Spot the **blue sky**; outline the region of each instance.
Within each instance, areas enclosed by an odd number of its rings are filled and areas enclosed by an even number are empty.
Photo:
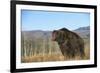
[[[22,25],[21,23],[22,27],[21,25],[23,31],[38,30],[50,31],[59,29],[64,28],[68,28],[66,29],[72,30],[76,29],[80,27],[89,26],[90,24],[90,14],[88,13],[81,13],[75,12],[77,13],[73,12],[58,12],[46,11],[42,11],[28,10],[21,10],[21,21]]]

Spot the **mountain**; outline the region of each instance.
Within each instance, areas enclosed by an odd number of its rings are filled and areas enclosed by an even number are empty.
[[[85,38],[89,38],[90,36],[90,26],[86,26],[88,27],[81,27],[73,31],[75,32],[81,36],[81,37]]]
[[[75,30],[76,31],[82,30],[80,31],[85,30],[90,30],[90,26],[85,26],[87,27],[81,27]]]
[[[32,38],[30,39],[34,38],[37,39],[42,37],[43,38],[51,37],[51,35],[52,31],[46,31],[38,30],[34,30],[32,31],[22,31],[22,36],[23,34],[25,38],[29,39]]]
[[[24,35],[25,38],[30,39],[35,39],[33,38],[37,39],[42,37],[44,39],[49,37],[50,39],[51,37],[52,31],[46,31],[38,30],[34,30],[32,31],[22,31],[22,37]],[[83,38],[89,38],[90,34],[90,26],[86,26],[88,27],[81,27],[75,30],[72,31],[76,33],[79,35]]]

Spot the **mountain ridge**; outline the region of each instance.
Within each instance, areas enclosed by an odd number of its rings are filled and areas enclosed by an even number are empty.
[[[29,38],[38,38],[42,37],[43,38],[51,37],[52,31],[48,31],[40,30],[32,30],[30,31],[22,31],[22,35],[24,35],[24,37]],[[72,31],[76,33],[83,38],[89,38],[90,34],[90,26],[85,26],[87,27],[81,27],[77,29],[76,29]]]

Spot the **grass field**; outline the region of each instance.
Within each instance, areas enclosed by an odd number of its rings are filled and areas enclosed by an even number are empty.
[[[35,39],[25,39],[25,37],[22,41],[21,48],[21,62],[23,63],[38,62],[54,61],[64,61],[65,60],[63,55],[62,54],[57,43],[58,42],[55,42],[51,41],[51,38],[45,39],[41,38],[37,39],[33,40]],[[85,45],[84,44],[85,48],[85,56],[82,60],[85,60],[90,58],[90,43],[89,39],[84,39]],[[66,61],[73,60],[81,60],[81,59],[80,56],[76,56],[75,58],[66,59]]]

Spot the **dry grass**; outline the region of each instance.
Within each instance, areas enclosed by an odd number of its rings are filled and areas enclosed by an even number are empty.
[[[64,60],[64,57],[61,55],[43,55],[45,56],[41,55],[36,56],[26,57],[24,57],[22,58],[22,62],[25,62],[23,63],[28,62],[26,63],[31,62],[43,62],[46,61],[44,62],[49,61],[60,61]]]
[[[90,58],[90,49],[85,49],[85,57],[83,59],[79,56],[74,57],[76,58],[72,58],[68,59],[70,58],[64,59],[64,56],[62,54],[58,54],[54,55],[56,54],[48,55],[42,55],[32,56],[28,57],[30,56],[24,57],[22,57],[22,61],[21,59],[22,63],[38,62],[42,62],[53,61],[63,61],[67,60],[65,61],[74,60],[86,60]]]
[[[85,57],[84,58],[80,58],[80,56],[76,56],[75,58],[70,58],[64,59],[64,56],[60,53],[56,54],[58,53],[45,54],[43,54],[43,53],[31,56],[29,56],[21,57],[21,62],[24,63],[37,62],[41,62],[54,61],[63,61],[67,60],[65,61],[74,60],[85,60],[90,59],[90,47],[89,40],[87,41],[86,39],[85,42],[86,40],[85,45]]]

